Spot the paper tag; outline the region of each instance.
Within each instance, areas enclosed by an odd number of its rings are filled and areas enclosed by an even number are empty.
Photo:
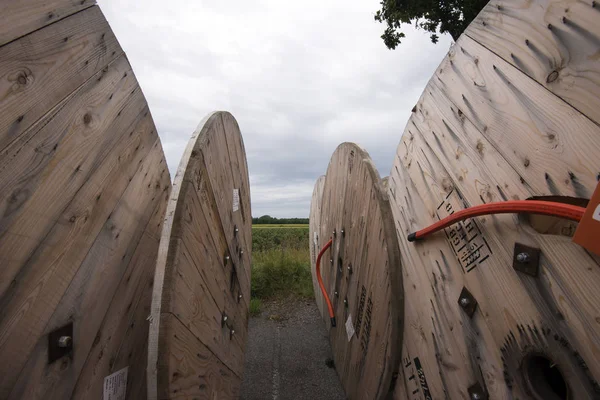
[[[233,189],[233,212],[238,211],[239,207],[239,189]]]
[[[127,383],[128,367],[122,369],[104,378],[104,383],[103,400],[125,400],[126,394]]]
[[[349,314],[348,318],[345,324],[347,334],[348,338],[348,341],[350,341],[355,332],[351,317],[351,314]]]
[[[572,240],[594,254],[600,255],[600,242],[597,237],[600,237],[600,182],[596,188],[589,202],[585,212],[576,230]]]

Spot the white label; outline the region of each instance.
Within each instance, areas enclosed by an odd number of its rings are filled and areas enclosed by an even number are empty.
[[[103,400],[125,400],[127,384],[128,366],[104,378],[104,383]]]
[[[233,189],[233,212],[238,211],[239,207],[239,189]]]
[[[592,218],[597,221],[600,221],[600,205],[598,205],[595,210],[593,214]]]
[[[314,244],[317,245],[318,245],[318,236],[317,232],[313,232],[314,234]]]
[[[350,341],[355,332],[355,329],[354,329],[351,317],[351,314],[349,314],[348,318],[345,324],[347,334],[348,338],[348,341]]]

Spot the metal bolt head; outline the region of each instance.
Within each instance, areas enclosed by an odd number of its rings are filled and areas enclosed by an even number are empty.
[[[226,261],[229,261],[230,260],[230,256],[228,254],[225,258]]]
[[[339,296],[339,294],[336,290],[334,293],[335,296]]]
[[[344,299],[344,303],[347,307],[348,303],[347,299]]]
[[[330,259],[330,262],[332,266],[333,264],[333,259]]]
[[[238,297],[239,300],[243,299],[242,298],[242,294],[239,294]]]
[[[222,317],[222,321],[223,323],[227,321],[228,319],[227,315],[224,314]]]
[[[528,253],[523,252],[518,254],[517,254],[516,258],[518,262],[523,263],[525,263],[529,261],[530,257]]]
[[[66,348],[71,347],[72,341],[72,340],[71,336],[61,336],[58,341],[58,347],[62,348]]]
[[[464,297],[460,299],[460,305],[464,307],[468,306],[470,303],[469,299]]]
[[[244,253],[244,251],[242,250],[240,250],[240,255],[243,255]]]
[[[230,338],[235,334],[235,330],[233,329],[231,329],[230,334]]]
[[[474,400],[480,400],[482,398],[480,394],[475,392],[471,394],[471,399]]]

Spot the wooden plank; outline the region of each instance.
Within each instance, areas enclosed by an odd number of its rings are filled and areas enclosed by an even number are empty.
[[[98,7],[94,6],[31,34],[0,48],[0,152],[16,140],[33,124],[72,92],[87,81],[109,63],[123,54],[115,37]],[[11,14],[16,4],[26,5],[32,1],[22,2],[10,1],[6,10]],[[0,21],[0,34],[6,25]],[[7,25],[11,26],[17,20],[12,20]],[[0,20],[6,15],[0,12]]]
[[[398,380],[395,398],[405,398],[405,393],[412,393],[414,398],[469,398],[467,389],[478,382],[492,398],[511,398],[537,396],[548,398],[548,380],[527,377],[528,356],[542,354],[558,367],[573,398],[593,398],[598,386],[598,353],[600,332],[597,328],[596,285],[600,284],[600,271],[596,262],[567,237],[537,233],[524,219],[503,215],[468,220],[420,242],[408,243],[405,236],[457,210],[485,202],[527,198],[549,192],[548,177],[533,165],[535,154],[538,163],[550,166],[576,165],[580,170],[589,170],[595,164],[587,162],[586,155],[576,160],[574,147],[593,144],[589,131],[574,129],[567,131],[570,149],[560,148],[561,158],[540,145],[539,126],[526,122],[522,109],[511,107],[510,91],[521,91],[521,100],[545,105],[527,114],[531,119],[540,111],[555,110],[562,118],[549,122],[568,127],[587,120],[553,95],[541,97],[529,78],[495,59],[496,70],[504,70],[511,83],[501,86],[486,70],[485,60],[496,57],[481,46],[466,47],[462,37],[426,88],[410,119],[398,149],[389,180],[389,192],[402,254],[405,295],[412,300],[406,303],[403,360],[403,380]],[[516,242],[542,249],[541,274],[536,278],[521,274],[511,267]],[[458,300],[463,287],[467,288],[479,303],[472,320],[459,307]],[[572,196],[576,182],[572,178],[555,193]],[[507,140],[520,123],[522,128],[519,142]],[[526,163],[515,163],[515,154],[531,154]],[[480,61],[466,63],[464,57]],[[478,92],[480,97],[469,101]]]
[[[162,400],[171,399],[233,399],[238,397],[240,389],[241,381],[205,346],[172,314],[162,314],[160,324],[165,328],[161,334],[161,346],[169,357],[160,357],[158,368],[172,371],[171,375],[159,375],[158,386],[159,390],[157,398]]]
[[[226,397],[235,395],[240,388],[247,331],[250,285],[251,215],[246,161],[239,127],[229,113],[217,112],[209,115],[202,121],[190,140],[180,163],[167,209],[158,256],[153,296],[148,353],[148,398],[155,399],[216,395]],[[193,359],[186,360],[185,371],[177,361],[187,357],[187,349],[193,349]],[[224,374],[213,382],[202,383],[204,378],[216,372]]]
[[[0,6],[0,47],[11,41],[43,27],[54,23],[72,14],[87,8],[95,4],[94,0],[55,0],[51,1],[39,0],[4,0]]]
[[[323,278],[334,308],[337,327],[332,327],[327,322],[336,368],[346,394],[351,399],[380,399],[390,395],[393,388],[392,380],[398,371],[402,338],[402,316],[403,304],[400,256],[387,196],[383,191],[378,173],[365,150],[352,143],[343,143],[336,150],[331,159],[324,182],[322,196],[320,231],[321,243],[332,234],[334,242],[328,258],[333,260],[333,265],[325,263],[323,267]],[[349,339],[346,324],[351,319],[355,332]]]
[[[103,378],[128,366],[127,393],[129,398],[144,398],[134,394],[146,388],[146,377],[145,364],[147,356],[147,337],[149,324],[147,318],[150,313],[150,308],[155,265],[161,229],[167,202],[161,200],[156,207],[122,279],[104,319],[101,327],[83,368],[72,396],[75,399],[102,398]]]
[[[530,187],[536,195],[558,195],[589,198],[597,183],[598,170],[594,156],[600,151],[600,128],[586,117],[562,101],[515,68],[468,37],[463,34],[440,66],[431,82],[457,106],[461,114],[477,127],[508,162],[514,170],[522,176],[528,173],[534,174],[536,178],[530,181],[524,180],[523,185]]]
[[[18,298],[26,297],[32,316],[26,314],[18,318],[8,314],[12,323],[1,352],[10,358],[13,366],[17,366],[18,359],[30,353],[22,351],[33,347],[37,339],[47,345],[46,333],[73,321],[77,350],[70,362],[47,364],[47,349],[32,353],[24,370],[30,373],[21,375],[25,380],[17,384],[12,394],[12,398],[53,398],[60,399],[69,397],[96,337],[102,334],[101,323],[151,214],[159,201],[165,201],[163,193],[170,186],[163,153],[157,138],[146,130],[142,136],[153,136],[154,142],[151,152],[140,162],[133,164],[134,172],[121,171],[123,184],[111,181],[117,188],[126,186],[126,190],[113,197],[107,187],[103,188],[109,207],[96,209],[89,213],[88,221],[80,221],[80,230],[65,222],[72,212],[65,215],[34,254],[36,274],[29,274]],[[32,332],[26,339],[9,334],[16,331]],[[83,204],[94,204],[93,196],[80,198]],[[21,311],[24,307],[17,303],[16,311]],[[82,205],[75,201],[78,210]],[[129,185],[128,177],[133,177]]]
[[[600,111],[597,106],[600,102],[600,72],[598,68],[600,35],[600,7],[593,1],[539,0],[535,2],[523,0],[493,0],[485,7],[464,33],[507,61],[594,121],[600,124]]]
[[[325,179],[325,175],[321,175],[317,180],[315,184],[312,196],[309,218],[309,240],[311,264],[311,270],[316,304],[323,318],[328,318],[327,309],[323,310],[324,304],[324,299],[316,277],[316,261],[320,251],[326,242],[320,238],[320,226],[323,189]],[[323,267],[329,267],[326,263],[327,261],[324,256],[323,261]]]
[[[11,146],[10,153],[0,171],[0,185],[2,189],[0,202],[3,213],[0,222],[0,260],[5,267],[0,272],[0,295],[11,296],[6,292],[19,271],[58,219],[61,212],[111,152],[119,138],[132,130],[132,125],[140,113],[147,113],[145,101],[125,57],[121,57],[112,64],[108,66],[103,79],[90,81],[55,114],[48,117],[35,134]],[[116,132],[110,136],[105,132]]]

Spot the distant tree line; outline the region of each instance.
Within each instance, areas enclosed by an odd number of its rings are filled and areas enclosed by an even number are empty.
[[[255,224],[309,224],[309,218],[278,218],[272,217],[268,215],[264,215],[257,218],[252,218],[252,223]]]

